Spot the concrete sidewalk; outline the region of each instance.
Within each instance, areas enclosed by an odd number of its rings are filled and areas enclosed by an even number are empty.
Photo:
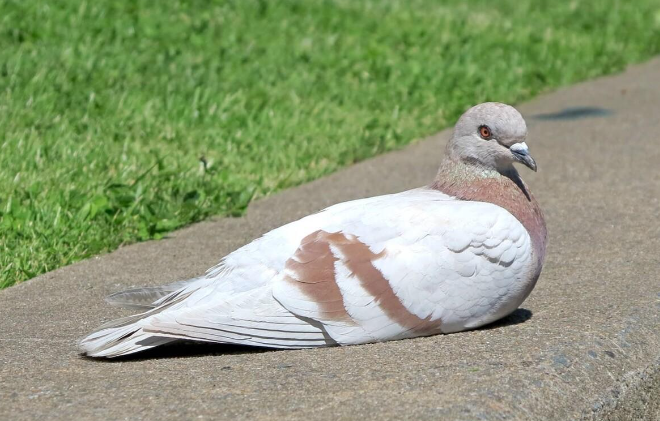
[[[246,217],[205,222],[180,231],[165,240],[139,244],[56,271],[0,292],[0,420],[73,419],[179,420],[186,419],[325,419],[435,419],[478,420],[660,419],[660,95],[660,58],[615,76],[592,81],[550,94],[519,107],[530,125],[529,146],[540,167],[538,174],[520,170],[546,212],[550,238],[547,264],[536,289],[518,312],[501,324],[473,332],[354,347],[293,351],[254,351],[242,348],[202,345],[179,345],[121,362],[101,362],[78,357],[75,340],[105,321],[128,313],[104,305],[103,296],[130,286],[164,283],[201,274],[225,254],[274,227],[339,201],[407,189],[428,183],[435,173],[448,132],[400,151],[369,160],[328,177],[252,204]]]

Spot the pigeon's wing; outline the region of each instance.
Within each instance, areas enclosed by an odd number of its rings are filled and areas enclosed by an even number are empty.
[[[397,203],[401,200],[423,201],[428,199],[428,195],[420,195],[416,190],[388,196],[382,196],[342,203],[276,229],[225,257],[219,265],[209,271],[206,278],[210,283],[199,289],[195,285],[159,300],[160,305],[172,305],[167,310],[156,313],[140,322],[143,331],[173,338],[189,338],[198,340],[284,348],[297,348],[334,345],[337,344],[322,327],[321,323],[290,311],[274,299],[272,289],[277,279],[283,277],[287,263],[296,252],[304,238],[320,228],[334,226],[347,228],[360,225],[363,218],[373,212],[377,212],[394,198]],[[447,199],[445,195],[438,193],[430,196]]]
[[[416,195],[419,200],[409,197],[395,197],[363,210],[354,210],[354,218],[345,218],[342,224],[330,224],[304,237],[293,256],[286,263],[283,275],[277,279],[273,288],[274,297],[293,314],[319,322],[332,339],[341,344],[349,344],[379,341],[457,331],[477,327],[498,319],[515,310],[526,294],[531,253],[531,241],[525,228],[506,210],[488,203],[450,200],[422,190]]]
[[[343,203],[278,228],[228,255],[215,267],[209,270],[204,277],[181,283],[179,288],[168,293],[173,286],[129,290],[110,297],[114,304],[147,310],[143,313],[107,323],[81,340],[79,346],[86,355],[100,357],[115,357],[140,351],[178,339],[192,339],[202,341],[289,348],[331,345],[335,344],[318,322],[300,317],[290,312],[272,297],[272,286],[274,279],[281,275],[286,262],[293,254],[304,236],[330,222],[339,223],[356,208],[368,208],[374,203],[388,200],[387,195]]]
[[[194,302],[197,306],[204,296],[214,297],[214,294],[229,296],[263,286],[269,282],[284,268],[284,264],[295,251],[304,236],[330,223],[339,226],[356,215],[355,210],[367,209],[398,196],[417,197],[416,190],[395,195],[380,196],[341,203],[328,208],[321,212],[306,217],[271,231],[260,238],[233,252],[221,260],[219,264],[208,270],[205,276],[179,281],[164,285],[132,288],[109,295],[106,300],[109,304],[119,307],[145,311],[159,307],[163,304],[188,298],[193,292],[200,291],[187,302]]]

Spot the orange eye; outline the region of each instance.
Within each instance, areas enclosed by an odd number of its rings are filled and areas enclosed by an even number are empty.
[[[492,138],[492,133],[489,127],[487,126],[480,126],[479,129],[479,133],[482,138],[488,140]]]

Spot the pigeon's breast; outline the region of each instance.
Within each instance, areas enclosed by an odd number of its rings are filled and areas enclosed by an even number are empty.
[[[508,211],[491,203],[456,200],[438,192],[420,191],[413,196],[391,197],[376,210],[372,209],[350,223],[344,218],[341,232],[332,224],[305,237],[294,255],[287,263],[284,275],[274,286],[274,297],[292,313],[321,322],[334,340],[341,344],[352,344],[459,331],[480,326],[507,315],[520,304],[530,283],[529,273],[533,264],[532,241],[525,227]]]

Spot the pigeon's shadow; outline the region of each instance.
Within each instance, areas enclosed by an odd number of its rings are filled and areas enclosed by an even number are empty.
[[[184,358],[191,358],[209,356],[230,355],[257,354],[267,352],[273,352],[282,351],[277,349],[225,344],[219,344],[189,341],[178,341],[137,353],[110,359],[98,359],[81,355],[82,358],[99,362],[111,363],[118,362],[137,362],[145,360]]]
[[[532,311],[524,308],[519,308],[506,317],[484,326],[478,330],[486,330],[497,329],[501,328],[515,325],[523,323],[531,319],[533,315]]]
[[[278,352],[283,351],[276,349],[224,344],[218,344],[188,341],[182,341],[180,342],[175,342],[157,347],[138,353],[111,359],[99,359],[83,356],[82,358],[96,361],[109,363],[118,362],[137,362],[145,360],[202,357],[206,356],[256,354],[268,352]],[[480,328],[477,330],[487,330],[501,328],[515,325],[523,323],[532,318],[533,312],[523,308],[519,308],[508,316],[504,318]]]

